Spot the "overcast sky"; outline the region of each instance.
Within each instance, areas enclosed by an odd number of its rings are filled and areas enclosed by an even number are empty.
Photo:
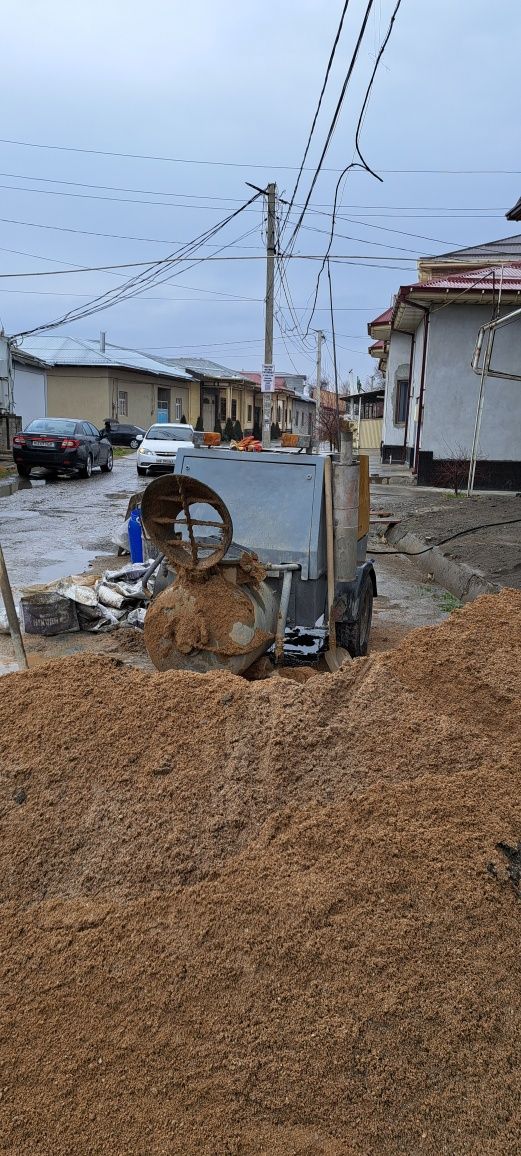
[[[293,190],[343,3],[339,0],[281,0],[275,5],[254,0],[148,0],[147,4],[128,0],[4,0],[1,88],[2,136],[13,141],[62,146],[62,150],[0,143],[0,271],[5,274],[159,259],[218,222],[249,196],[246,180],[262,186],[272,179],[285,198]],[[521,193],[518,67],[521,20],[520,0],[404,0],[379,71],[362,131],[363,153],[383,178],[382,185],[367,173],[353,172],[344,186],[332,254],[362,257],[363,261],[331,263],[340,375],[344,380],[351,368],[363,378],[375,368],[367,353],[367,322],[389,304],[394,290],[415,280],[415,256],[479,243],[518,232],[503,216]],[[256,204],[212,240],[215,247],[243,238],[222,254],[247,259],[206,262],[185,272],[176,266],[174,279],[129,302],[66,326],[57,332],[95,338],[103,328],[109,341],[172,356],[205,355],[235,368],[259,369],[263,354],[263,214]],[[318,181],[293,253],[314,256],[324,252],[337,173],[353,158],[354,130],[365,88],[396,0],[375,0],[364,41],[325,165]],[[113,287],[135,270],[0,280],[0,316],[8,334],[48,322]],[[276,351],[276,371],[313,373],[313,334],[304,340],[319,262],[292,258],[287,267],[288,286],[300,326],[298,333],[279,287]],[[301,205],[323,145],[367,2],[351,0],[315,137],[296,202]],[[325,370],[331,375],[331,339],[327,279],[323,279],[313,326],[326,332]],[[95,155],[74,148],[181,159],[177,161]],[[442,170],[489,170],[482,173],[450,173]]]

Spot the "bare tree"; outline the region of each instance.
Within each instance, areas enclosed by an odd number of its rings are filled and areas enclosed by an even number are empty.
[[[444,487],[451,488],[456,496],[467,485],[470,465],[470,455],[468,450],[459,444],[453,448],[447,446],[447,456],[443,459],[434,462],[435,470],[435,483]],[[484,484],[490,475],[486,465],[483,461],[478,461],[476,467],[476,482]]]
[[[319,420],[317,429],[319,442],[329,442],[329,446],[331,451],[337,447],[339,443],[339,425],[336,407],[332,407],[324,405],[320,410]]]

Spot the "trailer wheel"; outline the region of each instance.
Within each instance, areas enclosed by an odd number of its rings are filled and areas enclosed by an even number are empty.
[[[337,644],[345,648],[353,658],[367,655],[371,628],[373,601],[373,586],[370,574],[366,574],[360,594],[357,620],[353,622],[337,622],[336,627]]]

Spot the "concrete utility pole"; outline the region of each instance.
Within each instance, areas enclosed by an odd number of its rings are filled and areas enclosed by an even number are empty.
[[[321,330],[315,330],[317,343],[316,356],[316,399],[315,422],[315,437],[318,453],[320,450],[320,413],[321,391],[321,360],[322,342],[325,336]]]
[[[267,200],[267,254],[266,279],[264,364],[267,369],[273,368],[273,344],[275,245],[276,201],[276,183],[269,183],[266,190]],[[269,449],[271,442],[271,412],[272,392],[263,392],[262,441],[263,449]],[[274,375],[272,389],[275,389]]]

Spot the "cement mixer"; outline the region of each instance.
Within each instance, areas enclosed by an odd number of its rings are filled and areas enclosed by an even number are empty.
[[[367,653],[376,580],[373,564],[366,557],[369,522],[369,482],[368,457],[353,458],[351,433],[343,427],[340,454],[330,455],[273,451],[257,454],[187,445],[178,450],[174,474],[161,476],[149,484],[142,497],[141,515],[145,533],[161,555],[152,601],[145,617],[144,636],[149,657],[159,670],[184,669],[203,673],[220,667],[241,674],[264,654],[275,664],[315,663],[323,653],[331,670],[345,660]]]

